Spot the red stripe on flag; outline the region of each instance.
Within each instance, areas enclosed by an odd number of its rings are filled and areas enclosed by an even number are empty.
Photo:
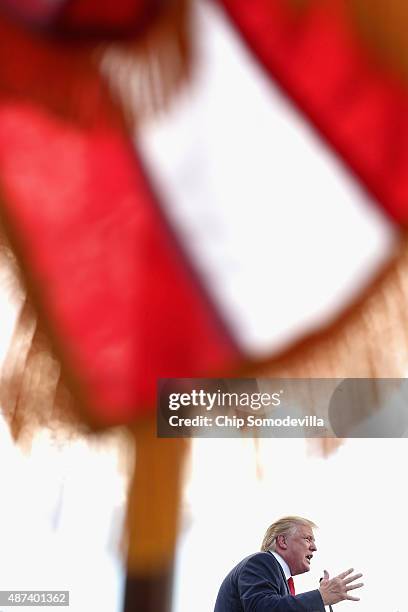
[[[155,403],[157,377],[198,377],[231,367],[239,357],[237,350],[186,262],[162,216],[137,156],[127,139],[112,130],[82,130],[54,119],[29,106],[14,105],[0,109],[0,156],[5,212],[41,310],[45,316],[64,365],[80,389],[93,421],[100,424],[113,424],[132,420]]]

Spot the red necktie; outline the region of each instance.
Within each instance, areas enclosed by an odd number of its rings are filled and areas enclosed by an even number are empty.
[[[295,595],[295,589],[294,582],[292,576],[290,576],[287,581],[288,583],[289,590],[291,594],[291,595]]]

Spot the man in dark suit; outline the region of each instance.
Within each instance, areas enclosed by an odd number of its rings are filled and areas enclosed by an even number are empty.
[[[358,602],[358,598],[349,595],[349,591],[361,587],[362,583],[355,582],[363,574],[352,574],[352,568],[331,579],[326,571],[318,589],[297,595],[294,588],[293,576],[309,571],[313,554],[317,550],[313,533],[314,523],[306,519],[294,516],[282,518],[271,525],[266,532],[262,545],[261,552],[248,556],[232,569],[221,585],[216,602],[214,612],[324,612],[326,605],[334,604],[346,599]]]

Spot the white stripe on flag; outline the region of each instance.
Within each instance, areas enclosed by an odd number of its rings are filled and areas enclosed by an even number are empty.
[[[394,229],[360,190],[331,152],[324,148],[311,129],[255,64],[217,9],[205,5],[196,15],[199,58],[194,83],[169,115],[144,128],[140,135],[141,150],[162,194],[168,216],[205,282],[210,294],[245,350],[258,355],[277,348],[316,327],[339,311],[362,287],[391,252],[394,241]]]

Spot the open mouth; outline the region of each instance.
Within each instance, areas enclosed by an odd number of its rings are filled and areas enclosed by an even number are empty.
[[[306,560],[307,558],[309,565],[311,561],[311,560],[313,556],[314,555],[306,555]]]

